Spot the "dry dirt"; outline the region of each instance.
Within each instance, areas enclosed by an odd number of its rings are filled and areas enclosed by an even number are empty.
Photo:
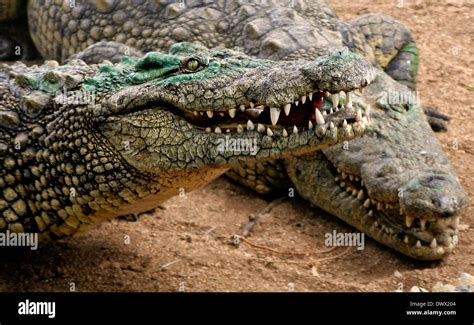
[[[282,255],[242,243],[239,247],[229,244],[229,238],[240,231],[250,215],[265,207],[269,201],[222,178],[202,189],[168,201],[152,215],[145,215],[137,222],[111,221],[80,237],[45,247],[36,252],[13,257],[0,265],[0,291],[69,291],[73,283],[76,291],[299,291],[394,291],[401,283],[405,291],[414,285],[430,288],[437,282],[451,282],[462,272],[474,273],[474,226],[474,207],[473,199],[474,189],[474,122],[474,94],[473,65],[474,7],[471,0],[434,1],[362,0],[333,0],[333,6],[343,19],[370,12],[384,12],[406,23],[413,31],[422,56],[418,85],[422,101],[452,117],[448,133],[438,134],[441,144],[459,173],[469,199],[464,209],[462,222],[466,229],[461,232],[459,247],[450,257],[440,262],[419,262],[403,256],[369,239],[364,250],[340,248],[327,254],[317,254],[304,257],[296,255]],[[314,208],[300,198],[292,198],[285,201],[263,216],[249,239],[254,243],[282,251],[301,252],[324,249],[324,234],[333,230],[351,232],[351,228],[334,217]]]

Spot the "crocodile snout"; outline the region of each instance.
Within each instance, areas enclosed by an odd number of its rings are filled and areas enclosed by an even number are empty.
[[[404,193],[400,200],[400,204],[406,212],[412,215],[419,215],[428,218],[447,218],[459,214],[463,206],[465,198],[465,194],[456,178],[446,174],[426,174],[418,176],[412,180],[406,185]]]

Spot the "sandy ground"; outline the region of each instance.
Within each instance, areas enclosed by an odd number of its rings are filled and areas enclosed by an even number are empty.
[[[367,12],[385,12],[404,22],[412,29],[421,51],[422,59],[419,80],[419,90],[423,102],[453,117],[449,131],[438,135],[440,142],[458,171],[469,198],[464,210],[459,247],[450,257],[440,262],[419,262],[403,256],[369,239],[364,250],[341,248],[326,254],[300,256],[295,253],[324,250],[324,234],[335,229],[339,232],[352,232],[351,228],[334,217],[314,208],[300,198],[287,199],[262,217],[249,239],[252,243],[269,247],[281,251],[292,251],[294,255],[283,255],[243,243],[239,246],[232,245],[229,238],[239,232],[250,216],[266,206],[268,201],[222,178],[197,191],[170,200],[152,214],[143,216],[138,222],[111,221],[80,237],[43,247],[40,251],[3,258],[0,268],[0,291],[69,291],[72,287],[77,291],[361,291],[391,291],[402,288],[406,290],[415,285],[430,289],[436,282],[452,282],[462,272],[474,273],[474,226],[474,204],[472,199],[474,192],[474,122],[474,93],[473,66],[474,6],[471,0],[417,1],[379,0],[333,0],[333,6],[344,20]]]

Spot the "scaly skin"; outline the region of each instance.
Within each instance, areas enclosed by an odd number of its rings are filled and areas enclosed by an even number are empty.
[[[208,46],[238,47],[253,57],[277,59],[312,59],[344,46],[364,56],[381,71],[385,71],[391,78],[411,88],[415,88],[418,63],[418,51],[408,29],[392,18],[378,14],[367,14],[347,22],[341,22],[324,1],[296,1],[291,9],[286,0],[268,2],[238,1],[192,2],[182,6],[174,1],[150,2],[140,5],[124,2],[98,2],[94,5],[81,3],[74,8],[38,1],[29,1],[29,21],[33,39],[44,56],[64,60],[70,55],[91,45],[84,58],[100,61],[100,52],[107,53],[107,57],[126,49],[112,43],[96,46],[91,44],[103,40],[119,42],[145,50],[165,48],[180,40],[197,41]],[[374,127],[372,135],[349,144],[349,148],[360,148],[356,151],[335,149],[328,149],[310,159],[301,157],[285,161],[254,161],[236,166],[228,175],[262,194],[295,185],[301,195],[317,206],[352,224],[377,240],[409,256],[421,259],[441,259],[455,247],[456,220],[460,213],[464,198],[464,193],[453,170],[432,133],[420,108],[412,103],[407,112],[406,107],[377,100],[377,96],[386,97],[393,93],[401,97],[409,90],[379,72],[378,81],[363,98],[353,94],[358,108],[372,102],[372,109],[380,120]],[[346,205],[332,206],[340,189],[335,182],[332,166],[363,181],[367,188],[363,189],[364,201],[360,202],[344,198]],[[371,212],[376,216],[361,224],[360,219],[370,212],[362,207],[368,195],[374,200],[393,207],[384,211],[392,227],[400,232],[400,238],[381,235],[378,227],[372,227],[383,212]],[[432,220],[427,232],[420,231],[418,219],[410,229],[403,225],[407,216],[409,224],[412,217]],[[444,129],[442,119],[429,115],[430,124]],[[399,157],[400,163],[390,166],[396,161],[385,157]],[[433,236],[437,238],[436,247],[431,248]],[[403,195],[398,200],[399,189],[404,189]],[[326,98],[324,108],[332,102]],[[408,244],[404,243],[406,232],[408,236]],[[437,244],[446,245],[442,250]],[[400,216],[398,207],[403,208]],[[421,149],[426,145],[429,150]]]
[[[231,50],[212,50],[188,43],[177,43],[167,53],[151,52],[142,57],[125,57],[120,64],[88,65],[76,59],[60,67],[56,61],[48,61],[40,67],[27,67],[21,63],[0,68],[0,231],[39,232],[42,239],[52,239],[79,233],[109,218],[150,210],[171,196],[203,186],[239,162],[283,157],[288,154],[300,154],[327,147],[361,134],[368,126],[367,118],[356,122],[354,114],[342,111],[309,130],[307,126],[315,112],[314,108],[302,107],[294,112],[294,117],[305,122],[297,125],[298,133],[283,124],[272,125],[263,118],[259,118],[259,125],[265,125],[266,133],[258,132],[247,112],[251,101],[263,106],[265,111],[287,104],[289,98],[298,98],[307,93],[314,94],[312,105],[321,102],[324,91],[347,90],[363,86],[373,79],[374,70],[365,60],[350,52],[341,52],[312,61],[277,62],[255,59]],[[338,75],[341,69],[348,71],[349,78],[339,78],[331,83],[334,72]],[[232,149],[233,140],[250,146]],[[74,101],[71,97],[76,94],[94,95]],[[345,126],[345,120],[355,122]],[[242,118],[247,124],[240,125]]]
[[[458,240],[457,226],[459,222],[459,212],[463,204],[464,195],[454,171],[428,124],[420,107],[412,101],[404,102],[404,98],[411,96],[409,89],[397,83],[383,72],[379,72],[374,82],[368,87],[365,95],[354,99],[354,106],[371,104],[374,120],[369,130],[363,137],[351,141],[346,149],[339,145],[308,157],[286,160],[286,170],[299,193],[313,204],[340,218],[380,242],[414,258],[429,260],[438,259],[452,252]],[[401,99],[388,101],[385,94],[388,88]]]

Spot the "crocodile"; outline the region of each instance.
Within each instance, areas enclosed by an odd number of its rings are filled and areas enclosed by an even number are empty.
[[[152,209],[171,196],[203,186],[239,162],[283,157],[287,154],[300,154],[327,147],[362,134],[369,124],[368,117],[351,110],[341,110],[324,118],[316,109],[328,92],[348,91],[364,86],[374,78],[373,67],[360,56],[348,51],[343,51],[311,61],[273,61],[253,58],[229,49],[208,49],[200,45],[183,42],[174,44],[167,52],[150,52],[140,57],[124,57],[120,63],[87,64],[78,58],[62,66],[55,61],[47,61],[41,66],[28,67],[21,62],[0,68],[0,211],[0,229],[4,231],[38,233],[43,241],[80,233],[107,219]],[[271,113],[275,107],[285,106],[290,98],[299,98],[304,94],[312,98],[293,112],[290,122],[271,123]],[[253,117],[250,103],[258,103],[267,113],[257,118]],[[341,79],[340,69],[347,72]]]
[[[86,48],[84,59],[116,58],[116,52],[143,50],[165,49],[178,41],[196,42],[210,47],[219,46],[238,49],[253,57],[277,60],[312,60],[342,47],[362,55],[378,70],[376,79],[363,94],[352,92],[324,97],[319,110],[323,116],[343,108],[348,109],[357,108],[366,113],[370,103],[373,117],[378,118],[364,137],[308,155],[280,160],[253,161],[237,165],[227,175],[259,193],[271,193],[295,187],[300,195],[316,206],[347,222],[383,244],[416,259],[436,260],[447,256],[457,244],[457,226],[465,196],[456,174],[442,150],[431,128],[443,128],[442,116],[431,113],[425,117],[422,107],[416,99],[416,77],[419,60],[419,52],[409,30],[401,23],[390,17],[380,14],[366,14],[346,22],[340,20],[324,1],[221,1],[136,1],[132,2],[98,1],[94,3],[74,2],[74,7],[65,1],[29,1],[26,13],[32,38],[43,57],[63,60]],[[22,6],[12,6],[13,1],[3,1],[12,13]],[[293,111],[297,103],[284,108],[285,114]],[[298,101],[303,104],[309,98],[304,94]],[[286,116],[275,112],[273,121]],[[262,114],[262,109],[255,109],[256,114]]]

